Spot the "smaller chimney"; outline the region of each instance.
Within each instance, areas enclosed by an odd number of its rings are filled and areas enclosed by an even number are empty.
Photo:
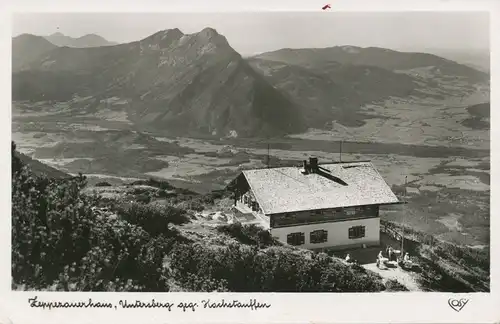
[[[309,160],[309,165],[311,172],[313,172],[314,173],[318,171],[318,158],[312,157],[310,157]]]

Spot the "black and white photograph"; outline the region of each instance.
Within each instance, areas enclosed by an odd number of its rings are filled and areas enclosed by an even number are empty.
[[[378,0],[355,3],[351,1],[269,2],[185,1],[132,3],[127,0],[105,4],[49,1],[44,5],[24,0],[2,19],[6,27],[0,30],[4,104],[5,160],[0,162],[8,187],[4,188],[1,262],[4,291],[0,295],[0,324],[39,323],[160,323],[244,323],[493,322],[499,320],[498,268],[492,255],[498,255],[496,210],[495,167],[495,110],[490,107],[496,100],[498,42],[494,42],[500,21],[487,0],[469,4],[460,0],[422,2],[414,5]]]
[[[12,168],[11,289],[16,291],[99,292],[297,292],[367,293],[448,292],[490,292],[490,33],[488,12],[329,12],[334,3],[312,12],[210,13],[16,13],[12,19]]]

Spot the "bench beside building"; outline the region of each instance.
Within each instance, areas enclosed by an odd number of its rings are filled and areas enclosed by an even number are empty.
[[[337,249],[366,246],[380,245],[380,226],[379,207],[383,205],[398,204],[399,200],[370,161],[361,161],[340,163],[318,164],[317,158],[310,158],[309,162],[304,160],[302,167],[285,167],[245,170],[233,181],[234,199],[235,207],[243,213],[251,213],[268,225],[271,235],[284,243],[310,249],[325,248]]]

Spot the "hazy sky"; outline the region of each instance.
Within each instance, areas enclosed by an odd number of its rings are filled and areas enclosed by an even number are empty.
[[[489,14],[485,12],[444,12],[343,12],[237,13],[150,13],[69,13],[15,14],[13,20],[13,36],[25,33],[40,35],[48,35],[58,31],[68,36],[77,37],[91,33],[98,34],[109,40],[120,42],[136,41],[160,30],[178,28],[185,33],[197,32],[208,26],[214,28],[226,37],[233,48],[245,55],[284,48],[317,47],[327,47],[339,45],[375,46],[406,50],[445,49],[454,49],[489,50]]]

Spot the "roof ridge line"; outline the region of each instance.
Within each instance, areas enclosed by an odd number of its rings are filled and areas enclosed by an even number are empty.
[[[343,162],[337,161],[322,163],[318,163],[318,165],[323,165],[338,164],[342,164],[361,163],[372,163],[372,161],[370,160],[358,160],[354,161],[341,161]],[[303,167],[302,163],[292,166],[273,166],[257,168],[245,170],[242,171],[260,170],[271,169],[288,168],[292,168],[297,167],[299,168]],[[296,162],[300,162],[302,161],[298,161]]]

